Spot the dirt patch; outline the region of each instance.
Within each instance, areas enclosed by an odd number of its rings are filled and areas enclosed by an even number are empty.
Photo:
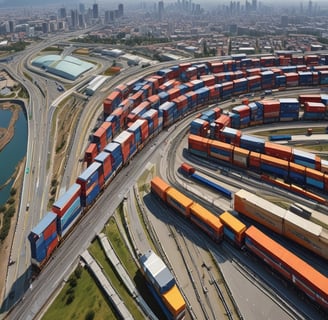
[[[53,167],[52,169],[53,175],[51,183],[48,208],[50,209],[53,203],[57,198],[57,187],[59,183],[60,185],[60,180],[63,175],[66,161],[66,156],[70,151],[72,140],[74,137],[77,125],[83,109],[85,102],[78,98],[73,96],[71,96],[57,111],[56,124],[53,135],[54,139],[55,151],[54,149]]]

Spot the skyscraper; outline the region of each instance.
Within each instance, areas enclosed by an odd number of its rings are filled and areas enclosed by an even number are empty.
[[[159,21],[160,20],[162,20],[164,12],[164,3],[163,1],[159,1],[158,6]]]
[[[123,4],[119,4],[118,7],[118,13],[119,17],[123,17],[124,13],[124,8]]]
[[[99,4],[95,3],[93,5],[93,17],[94,19],[98,19],[99,17],[99,12],[98,5]]]

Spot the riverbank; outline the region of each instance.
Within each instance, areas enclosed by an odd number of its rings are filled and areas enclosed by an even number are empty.
[[[0,109],[4,110],[8,109],[12,111],[12,115],[8,128],[0,128],[0,153],[6,145],[10,142],[14,135],[15,131],[15,126],[17,119],[18,121],[19,113],[21,110],[19,106],[7,102],[5,103],[1,103],[0,105]]]

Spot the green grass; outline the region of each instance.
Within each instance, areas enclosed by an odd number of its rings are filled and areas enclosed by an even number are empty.
[[[70,319],[71,320],[75,319],[82,320],[86,319],[87,313],[93,310],[95,314],[94,319],[116,319],[116,316],[109,305],[92,277],[87,270],[83,269],[81,274],[81,278],[77,280],[77,286],[72,289],[69,283],[66,284],[54,302],[42,318],[44,320]],[[71,293],[69,292],[72,291],[75,297],[73,301],[69,304],[67,304],[68,297]]]
[[[89,248],[90,253],[97,261],[103,268],[103,271],[109,280],[112,286],[113,286],[120,297],[125,303],[126,306],[130,312],[134,317],[134,319],[140,319],[140,320],[144,319],[143,315],[139,310],[132,297],[130,296],[122,282],[115,272],[107,258],[102,248],[98,239],[93,242]]]

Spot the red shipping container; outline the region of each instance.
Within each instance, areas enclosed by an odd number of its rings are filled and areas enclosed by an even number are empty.
[[[207,155],[208,153],[208,145],[209,139],[190,134],[188,137],[188,144],[189,148],[196,150],[198,150],[206,153]]]
[[[246,72],[247,76],[253,76],[260,75],[261,71],[262,73],[261,68],[250,68],[252,69],[247,69]]]
[[[263,113],[276,112],[280,112],[280,102],[276,100],[261,100],[261,102],[263,106]]]
[[[195,168],[188,164],[184,162],[184,163],[181,164],[181,170],[188,174],[193,174],[195,172]]]
[[[224,66],[222,62],[210,62],[211,69],[212,73],[219,73],[224,71]]]
[[[261,160],[261,154],[253,151],[250,152],[249,161],[249,166],[256,168],[260,168]]]
[[[93,162],[95,157],[96,157],[98,153],[97,146],[95,143],[91,143],[88,147],[85,153],[85,159],[83,159],[87,162],[87,166],[88,166]]]
[[[53,251],[54,251],[58,244],[59,243],[58,238],[57,236],[50,244],[47,249],[46,258],[47,260],[51,255]]]
[[[106,99],[104,100],[103,105],[103,110],[106,115],[107,115],[111,114],[113,110],[116,106],[114,105],[113,104],[114,101],[119,101],[120,98],[121,100],[121,95],[119,91],[113,91],[112,93],[108,95]]]
[[[101,128],[103,128],[105,130],[106,134],[106,146],[110,141],[111,143],[113,131],[112,128],[112,123],[108,122],[106,122],[106,121],[102,123]],[[111,131],[111,135],[110,133]]]
[[[327,193],[328,189],[328,174],[326,173],[325,172],[324,179],[325,190]]]
[[[230,127],[231,125],[231,119],[228,115],[222,114],[219,118],[215,120],[215,123],[218,125],[219,129],[223,129],[225,127]]]
[[[184,71],[188,69],[188,68],[192,66],[192,64],[190,63],[183,63],[179,64],[179,67],[180,71]]]
[[[117,86],[115,90],[120,92],[121,96],[121,100],[122,99],[128,98],[127,97],[129,94],[129,89],[127,85],[125,84],[121,84]]]
[[[305,174],[305,167],[301,165],[297,164],[293,162],[290,162],[289,167],[289,169],[291,172],[300,174],[304,176]]]
[[[292,149],[291,147],[274,143],[270,142],[266,141],[268,142],[265,142],[265,154],[271,156],[288,161],[291,161],[293,156]]]
[[[167,92],[169,96],[169,101],[171,101],[179,96],[180,96],[180,88],[173,88],[167,91]]]
[[[308,112],[326,113],[326,107],[323,103],[313,102],[305,102],[304,106],[304,110]]]
[[[97,144],[98,149],[98,153],[102,151],[107,144],[106,134],[106,130],[103,128],[101,127],[96,130],[96,131],[93,135],[93,142]]]
[[[216,79],[214,75],[204,75],[200,77],[201,81],[202,79],[204,83],[204,86],[211,86],[215,84],[216,83]]]
[[[315,156],[315,169],[319,171],[321,171],[321,158],[319,156]]]
[[[220,117],[222,111],[221,108],[217,107],[216,106],[213,110],[215,113],[215,118],[216,120],[219,116]]]
[[[301,96],[300,94],[298,99],[301,104],[305,104],[307,102],[312,102],[321,103],[321,95],[319,94],[302,94]]]
[[[150,103],[150,108],[154,108],[154,106],[158,105],[160,101],[160,99],[158,95],[153,95],[147,98],[147,99]]]
[[[49,239],[54,233],[57,233],[57,229],[56,218],[52,223],[48,225],[46,229],[43,231],[43,235],[44,239],[45,240]]]
[[[135,143],[134,138],[134,134],[130,132],[126,131],[122,131],[120,135],[115,138],[114,141],[120,144],[123,158],[123,163],[126,163],[130,155],[130,151],[133,146]]]
[[[134,122],[141,117],[143,113],[150,109],[150,102],[148,101],[143,101],[128,114],[127,119],[128,122]]]

